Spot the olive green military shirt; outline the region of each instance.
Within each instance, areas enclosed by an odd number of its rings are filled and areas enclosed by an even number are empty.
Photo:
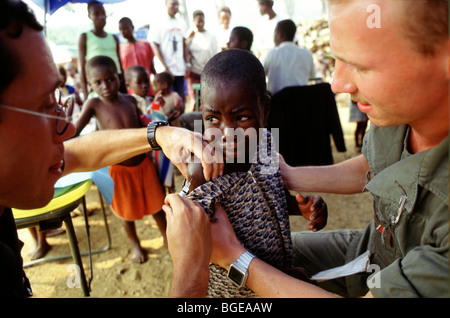
[[[448,187],[448,151],[449,137],[447,136],[438,146],[416,154],[409,154],[406,147],[409,131],[409,126],[400,126],[380,128],[373,125],[365,138],[363,152],[372,171],[365,188],[373,194],[374,200],[375,220],[380,220],[371,223],[366,230],[369,237],[369,249],[372,253],[371,262],[380,266],[379,285],[370,290],[375,297],[449,297],[449,287],[448,230],[449,226]]]

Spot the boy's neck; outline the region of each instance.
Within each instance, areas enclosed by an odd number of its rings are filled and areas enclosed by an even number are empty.
[[[106,99],[102,97],[99,94],[99,98],[103,101],[107,103],[113,103],[113,104],[118,102],[120,98],[121,93],[119,91],[117,94],[113,95],[111,95],[109,99]]]
[[[130,43],[136,43],[137,42],[135,38],[133,36],[130,38],[126,38],[127,42]]]
[[[96,28],[94,25],[94,29],[93,27],[92,31],[96,36],[101,37],[105,37],[107,34],[104,30],[103,28]]]

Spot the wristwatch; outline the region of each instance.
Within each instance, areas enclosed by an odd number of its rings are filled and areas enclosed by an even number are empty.
[[[246,282],[248,275],[248,268],[251,262],[255,257],[252,253],[251,253],[247,251],[242,255],[232,264],[231,265],[228,272],[228,277],[233,283],[239,287],[239,288],[244,286]]]
[[[156,141],[155,136],[156,129],[161,126],[167,126],[170,124],[166,121],[156,121],[149,123],[147,129],[147,138],[149,143],[152,148],[152,150],[162,150],[161,148]]]

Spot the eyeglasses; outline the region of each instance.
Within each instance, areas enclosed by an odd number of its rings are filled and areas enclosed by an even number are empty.
[[[63,104],[62,101],[62,95],[59,89],[56,89],[54,95],[55,93],[55,100],[59,106],[55,110],[57,116],[39,112],[37,112],[21,108],[5,105],[0,104],[0,107],[3,108],[23,113],[38,116],[47,118],[56,119],[56,131],[58,135],[63,135],[67,129],[68,125],[72,120],[72,115],[74,104],[74,98],[71,96],[65,99]]]

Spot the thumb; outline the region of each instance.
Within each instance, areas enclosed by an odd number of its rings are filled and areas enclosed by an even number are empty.
[[[167,221],[169,222],[173,222],[173,212],[170,206],[169,206],[165,204],[165,205],[162,206],[162,208],[166,214]]]
[[[306,198],[301,194],[299,192],[296,196],[296,201],[297,199],[298,204],[302,204],[302,205],[307,203],[307,202]]]

